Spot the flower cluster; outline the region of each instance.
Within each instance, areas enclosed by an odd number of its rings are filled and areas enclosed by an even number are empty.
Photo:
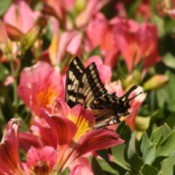
[[[136,144],[132,140],[134,136],[136,141],[148,142],[144,133],[151,126],[150,134],[157,125],[163,122],[156,118],[151,125],[150,116],[156,116],[156,114],[167,112],[171,118],[175,107],[166,100],[172,96],[163,89],[172,77],[171,70],[175,68],[171,52],[165,53],[166,48],[161,50],[160,40],[166,38],[165,32],[160,26],[164,23],[159,21],[167,16],[174,20],[174,6],[165,0],[151,7],[152,0],[143,0],[136,3],[128,0],[124,2],[109,0],[68,0],[64,1],[46,0],[31,1],[27,0],[16,0],[9,2],[4,2],[3,7],[0,11],[1,16],[0,23],[0,132],[2,138],[0,144],[0,175],[43,175],[66,174],[75,175],[101,173],[105,170],[113,174],[127,173],[144,174],[145,163],[150,165],[154,161],[149,161],[145,158],[147,154],[141,143],[139,151],[142,155],[136,156],[133,150]],[[96,119],[91,109],[79,104],[71,108],[65,101],[67,87],[66,82],[68,65],[75,56],[79,57],[85,68],[95,62],[100,79],[108,93],[120,98],[134,85],[140,87],[130,96],[130,114],[125,118],[121,125],[115,124],[95,129]],[[140,159],[143,154],[142,164],[137,170],[131,166],[134,158]],[[123,156],[119,162],[116,157],[115,152]],[[154,135],[150,140],[146,145],[153,145]],[[127,152],[127,158],[128,162],[124,161],[124,152]],[[100,169],[102,164],[110,164],[106,167]],[[173,92],[171,83],[167,89]],[[146,93],[138,95],[143,89]],[[128,126],[123,135],[123,128]],[[170,118],[169,125],[173,128]],[[105,149],[107,152],[97,152]],[[162,108],[158,112],[156,107]],[[117,166],[112,167],[111,162]],[[153,155],[158,155],[158,151]],[[153,15],[155,20],[153,24]],[[161,162],[159,166],[163,166]]]

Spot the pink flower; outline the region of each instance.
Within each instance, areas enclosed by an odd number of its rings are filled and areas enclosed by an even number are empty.
[[[46,112],[43,113],[43,117],[45,124],[39,122],[42,118],[38,118],[38,122],[32,125],[31,130],[33,127],[33,133],[36,137],[40,138],[41,145],[46,146],[50,146],[54,148],[58,154],[54,168],[56,170],[61,173],[65,168],[69,167],[72,162],[84,154],[89,152],[98,150],[108,148],[115,145],[123,143],[123,142],[116,133],[110,130],[104,129],[93,130],[95,124],[94,117],[91,112],[78,105],[70,109],[65,102],[58,100],[55,108],[54,113],[50,113]],[[27,138],[24,142],[27,143]]]
[[[58,22],[54,19],[52,19],[53,25],[53,36],[51,42],[51,44],[48,50],[49,58],[52,64],[54,65],[59,63],[65,58],[67,53],[71,54],[72,55],[79,55],[81,51],[82,34],[79,32],[75,30],[73,30],[61,33],[59,30]]]
[[[44,147],[40,149],[38,149],[31,147],[27,153],[27,162],[22,162],[19,156],[19,148],[18,144],[19,140],[18,139],[20,121],[15,119],[11,119],[7,126],[6,131],[2,140],[0,144],[0,174],[17,175],[30,175],[31,173],[42,174],[48,174],[53,171],[53,167],[55,163],[55,160],[57,155],[53,147]]]
[[[63,97],[64,96],[63,89],[64,86],[62,81],[61,76],[58,70],[47,63],[45,62],[39,62],[34,66],[29,68],[25,68],[22,72],[20,78],[20,83],[18,87],[18,92],[19,96],[24,102],[31,110],[33,112],[38,115],[40,112],[41,108],[44,108],[48,110],[51,110],[52,106],[55,102],[55,99],[59,97]]]
[[[8,10],[3,17],[3,21],[8,24],[14,27],[18,30],[22,32],[22,33],[26,33],[34,26],[35,20],[39,17],[39,13],[37,12],[33,12],[30,8],[25,1],[19,1],[15,4],[16,3],[11,4]]]
[[[158,54],[158,47],[157,49],[158,38],[157,29],[155,25],[143,23],[139,25],[135,21],[122,18],[115,18],[110,21],[108,21],[102,14],[98,14],[94,16],[90,22],[86,31],[87,38],[86,41],[86,49],[90,51],[91,50],[99,46],[104,56],[104,60],[105,64],[110,65],[112,68],[118,60],[118,56],[120,52],[122,56],[123,56],[127,67],[129,72],[140,62],[142,61],[144,69],[144,73],[151,66],[160,61],[160,57]]]
[[[105,4],[109,2],[109,0],[97,0],[81,1],[69,0],[63,1],[49,0],[45,0],[45,7],[44,9],[45,13],[48,13],[53,15],[58,19],[62,26],[66,26],[66,28],[71,29],[75,26],[71,25],[74,24],[78,27],[81,27],[87,24],[93,15],[97,13]],[[70,12],[74,18],[70,18],[69,14]]]
[[[36,174],[51,174],[53,171],[54,165],[56,160],[57,154],[53,147],[49,147],[47,146],[40,149],[35,149],[37,148],[31,147],[30,149],[27,153],[27,172],[28,170],[32,171],[31,170]]]
[[[23,169],[22,164],[20,160],[19,153],[18,139],[18,135],[20,123],[20,121],[15,119],[11,119],[7,126],[7,127],[2,140],[0,144],[0,174],[17,175],[22,175],[23,173]]]
[[[94,15],[89,24],[86,31],[86,48],[87,50],[91,50],[99,46],[102,51],[102,53],[104,56],[105,60],[105,64],[109,65],[109,66],[113,67],[114,63],[116,62],[118,57],[117,57],[119,52],[116,38],[115,37],[115,32],[113,27],[110,22],[106,19],[104,15],[100,13],[99,13],[95,15]]]
[[[123,56],[127,66],[129,72],[130,71],[142,60],[143,64],[144,70],[146,70],[151,66],[160,61],[160,58],[158,54],[158,47],[157,49],[158,38],[157,29],[155,25],[142,23],[143,24],[138,25],[135,21],[118,18],[114,18],[111,22],[114,26],[116,31],[115,39],[117,40],[117,44],[120,51]]]
[[[44,110],[41,115],[31,127],[31,131],[34,132],[30,134],[26,134],[26,138],[21,141],[25,141],[25,145],[30,145],[27,149],[25,149],[27,157],[26,158],[26,162],[22,162],[19,156],[19,145],[18,147],[20,137],[18,137],[19,131],[19,120],[13,119],[8,123],[6,131],[1,143],[0,144],[0,174],[18,175],[22,175],[24,174],[29,175],[33,173],[36,174],[46,174],[59,173],[63,172],[66,168],[70,168],[72,174],[76,174],[79,172],[85,171],[90,174],[92,174],[91,169],[88,162],[82,159],[82,162],[73,162],[77,159],[82,157],[81,156],[89,152],[108,148],[118,144],[122,144],[123,140],[114,132],[110,130],[104,129],[98,129],[94,130],[95,120],[94,122],[94,117],[91,112],[78,105],[70,109],[68,105],[59,99],[55,106],[55,110],[50,113]],[[37,142],[39,143],[36,148],[31,145],[32,140],[32,144],[35,137]],[[24,139],[25,133],[22,133]]]
[[[163,0],[159,3],[158,3],[156,7],[157,7],[157,12],[161,17],[165,17],[165,15],[167,15],[171,17],[173,19],[175,19],[175,4],[174,0]]]
[[[61,118],[57,117],[52,115],[49,117],[45,118],[51,127],[52,129],[53,134],[59,133],[59,136],[55,136],[55,138],[59,138],[58,143],[59,157],[57,161],[58,163],[57,162],[58,169],[62,170],[66,168],[73,161],[77,158],[88,152],[108,148],[117,144],[121,144],[123,142],[116,133],[113,132],[109,130],[103,129],[93,130],[94,124],[95,124],[94,117],[91,113],[79,105],[76,106],[71,109],[66,105],[68,104],[61,102],[63,101],[59,101],[58,104],[57,108],[58,114],[56,114],[63,117]],[[70,129],[71,128],[71,134],[70,136],[70,132],[65,132]],[[58,126],[59,128],[58,132],[53,131],[56,129],[57,130]],[[61,122],[61,119],[64,121],[64,123]],[[60,133],[65,133],[61,135],[60,134]],[[67,126],[70,125],[71,123],[71,126]]]
[[[83,11],[81,12],[80,12],[75,21],[77,26],[80,27],[86,25],[92,17],[93,15],[97,14],[100,9],[111,0],[100,0],[102,1],[96,0],[91,0],[87,1],[87,2]]]

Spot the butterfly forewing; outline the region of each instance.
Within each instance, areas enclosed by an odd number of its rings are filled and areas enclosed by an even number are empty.
[[[88,108],[92,108],[92,106],[95,100],[97,101],[98,98],[104,96],[104,98],[108,98],[108,94],[102,83],[96,66],[95,63],[91,63],[86,69],[85,73],[87,78],[86,79],[87,85],[85,82],[85,86],[88,86],[88,88],[83,88],[86,89],[86,93],[85,94],[87,95],[85,101],[85,106]]]
[[[92,63],[85,69],[82,64],[78,57],[74,58],[72,62],[70,63],[69,68],[67,72],[66,87],[66,101],[68,104],[68,105],[72,107],[77,104],[81,104],[85,106],[87,108],[91,108],[91,104],[93,103],[95,99],[102,96],[102,95],[107,97],[107,92],[102,83],[99,76],[97,68],[95,64],[96,63]]]
[[[78,102],[78,101],[82,101],[83,102],[79,104],[84,104],[85,96],[84,97],[83,93],[79,93],[80,89],[85,85],[82,83],[82,79],[85,74],[85,69],[82,64],[80,60],[76,57],[77,58],[74,58],[70,64],[67,72],[66,83],[66,101],[70,107],[72,107],[79,103]]]

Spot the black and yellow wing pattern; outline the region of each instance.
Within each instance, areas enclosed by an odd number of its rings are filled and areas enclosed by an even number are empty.
[[[95,63],[94,62],[90,64],[87,68],[84,67],[82,63],[78,57],[75,57],[71,62],[69,65],[67,72],[66,83],[66,100],[67,104],[71,107],[75,106],[76,104],[80,104],[86,108],[92,111],[95,117],[95,128],[99,128],[104,127],[108,125],[120,122],[120,117],[122,116],[126,116],[128,113],[129,115],[128,110],[130,107],[129,103],[131,99],[129,96],[137,87],[138,86],[134,86],[121,97],[117,97],[116,94],[108,94],[108,93],[103,84],[99,76],[99,73]]]

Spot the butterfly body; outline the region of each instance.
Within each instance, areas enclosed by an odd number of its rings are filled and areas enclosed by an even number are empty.
[[[75,106],[76,104],[80,104],[82,105],[89,110],[91,110],[95,117],[95,128],[98,128],[106,126],[111,124],[120,122],[120,118],[121,116],[125,116],[129,114],[128,110],[130,107],[129,103],[130,101],[129,96],[133,90],[134,91],[137,87],[138,86],[134,86],[121,97],[117,97],[116,94],[109,94],[105,88],[100,78],[97,67],[96,67],[95,63],[91,63],[86,69],[81,62],[78,57],[75,57],[71,62],[68,69],[67,73],[66,84],[66,100],[67,104],[71,107]]]

